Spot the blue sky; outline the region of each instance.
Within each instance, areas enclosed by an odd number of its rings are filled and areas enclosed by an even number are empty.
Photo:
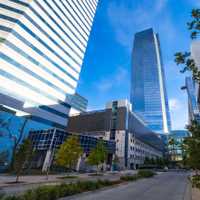
[[[191,42],[189,38],[189,33],[186,29],[186,23],[190,18],[190,13],[192,8],[200,7],[200,0],[114,0],[100,0],[95,19],[84,61],[78,88],[78,92],[89,100],[89,110],[104,108],[106,102],[115,99],[129,99],[131,59],[131,53],[134,35],[137,32],[147,28],[153,27],[155,31],[159,33],[166,77],[167,90],[168,94],[173,129],[183,129],[187,121],[187,95],[179,88],[184,85],[184,79],[185,75],[179,73],[180,68],[175,65],[174,60],[174,53],[178,51],[189,50]]]

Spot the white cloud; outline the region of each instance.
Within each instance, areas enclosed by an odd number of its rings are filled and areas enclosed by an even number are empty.
[[[186,127],[187,121],[187,105],[186,101],[185,103],[180,100],[181,99],[175,98],[173,98],[169,100],[170,113],[171,115],[172,127],[174,130],[183,129]]]
[[[118,67],[116,71],[117,72],[113,72],[115,73],[109,76],[105,77],[98,81],[97,88],[100,92],[106,92],[110,90],[114,87],[116,86],[118,87],[122,84],[128,80],[129,80],[129,76],[127,79],[128,73],[129,72],[125,69],[126,68]]]
[[[181,102],[177,99],[173,98],[174,99],[170,99],[169,102],[169,106],[171,111],[175,111],[180,110],[181,106]]]
[[[133,1],[129,5],[121,0],[120,2],[115,1],[111,1],[108,10],[108,15],[110,22],[113,27],[115,31],[116,36],[116,40],[122,45],[130,50],[132,46],[133,37],[135,32],[151,27],[156,28],[156,30],[160,32],[164,32],[168,41],[164,41],[171,44],[171,39],[174,39],[176,35],[176,29],[173,24],[167,12],[163,12],[167,5],[168,0],[140,0]],[[136,3],[139,2],[139,4]]]
[[[158,0],[160,1],[156,1],[155,4],[155,10],[156,12],[160,12],[164,9],[166,5],[168,0]]]

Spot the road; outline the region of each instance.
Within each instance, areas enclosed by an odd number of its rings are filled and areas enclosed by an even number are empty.
[[[190,195],[188,182],[187,177],[188,174],[180,172],[168,172],[161,174],[149,179],[144,179],[134,182],[116,187],[103,190],[95,192],[91,192],[83,194],[78,195],[73,197],[64,198],[63,200],[190,200]]]

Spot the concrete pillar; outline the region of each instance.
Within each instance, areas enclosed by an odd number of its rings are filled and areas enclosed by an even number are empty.
[[[52,154],[52,150],[48,150],[46,154],[45,160],[44,161],[42,169],[42,172],[46,172],[49,168],[51,165],[53,155]]]

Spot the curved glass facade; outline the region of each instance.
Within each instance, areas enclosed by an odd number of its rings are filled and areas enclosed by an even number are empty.
[[[135,34],[135,38],[134,43],[132,59],[131,90],[131,102],[133,106],[133,111],[137,113],[141,117],[142,117],[149,127],[152,130],[158,133],[169,133],[171,128],[171,124],[169,110],[167,95],[165,84],[165,77],[161,53],[159,40],[158,35],[153,32],[153,29],[149,29]]]

